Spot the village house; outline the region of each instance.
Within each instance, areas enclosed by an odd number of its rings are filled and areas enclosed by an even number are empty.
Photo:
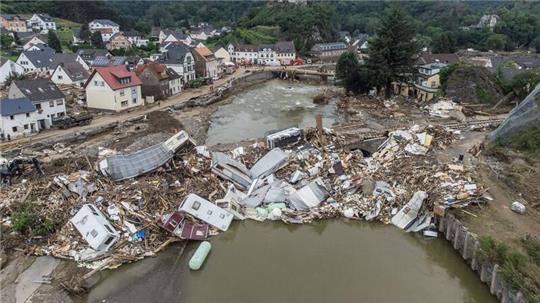
[[[436,54],[429,52],[422,52],[418,58],[416,62],[417,65],[422,65],[434,63],[444,63],[449,65],[454,64],[456,64],[460,62],[460,60],[459,56],[455,53],[440,53]]]
[[[343,42],[335,42],[333,43],[319,43],[314,45],[311,50],[311,54],[315,57],[322,61],[331,61],[335,60],[342,54],[348,51],[347,45]]]
[[[82,59],[80,55],[72,53],[56,53],[54,56],[53,60],[50,64],[49,67],[49,73],[52,74],[58,65],[63,64],[79,63],[84,69],[88,71],[89,67],[87,63]]]
[[[193,49],[193,54],[195,62],[195,68],[197,77],[210,78],[214,79],[214,80],[218,79],[221,75],[218,61],[212,52],[207,47],[203,46],[204,47],[197,47]]]
[[[112,57],[108,50],[102,49],[80,49],[77,51],[77,55],[81,57],[86,63],[88,66],[92,66],[94,62],[94,60],[98,57]]]
[[[289,65],[293,63],[296,57],[296,53],[293,41],[279,41],[275,44],[249,45],[239,45],[229,44],[227,50],[230,56],[232,62],[243,65],[257,64],[264,65]]]
[[[132,45],[127,36],[126,36],[121,32],[117,32],[119,33],[116,33],[111,37],[106,45],[107,49],[111,50],[114,49],[127,49],[131,47]]]
[[[51,80],[45,79],[38,79],[34,80],[14,80],[11,84],[8,93],[8,98],[19,98],[26,97],[31,100],[37,110],[36,118],[39,130],[43,129],[50,128],[52,124],[52,120],[57,117],[62,117],[66,115],[65,96]]]
[[[89,30],[92,33],[98,31],[101,33],[103,42],[108,42],[112,36],[120,31],[120,26],[116,23],[110,20],[106,19],[94,19],[88,24]]]
[[[23,67],[25,72],[30,72],[34,71],[41,72],[48,71],[49,66],[53,61],[55,55],[55,51],[49,47],[45,47],[39,50],[29,51],[23,51],[19,56],[16,61],[16,63]]]
[[[83,38],[82,40],[81,33],[81,29],[79,28],[75,28],[73,29],[72,30],[72,42],[74,45],[78,45],[85,42]]]
[[[1,26],[5,29],[9,31],[18,32],[28,32],[27,21],[22,18],[18,15],[10,14],[0,14],[0,20]]]
[[[137,66],[136,71],[137,76],[142,80],[142,91],[143,97],[152,96],[157,100],[165,99],[167,97],[177,94],[181,91],[181,78],[174,70],[167,68],[166,65],[153,62],[151,63],[144,64]]]
[[[24,51],[36,51],[50,49],[47,44],[35,44],[30,46]]]
[[[178,74],[182,77],[182,86],[195,79],[195,65],[194,58],[189,47],[182,43],[171,45],[171,46],[167,48],[167,51],[161,54],[157,61],[158,63],[165,64],[167,67],[172,69]]]
[[[31,101],[27,97],[8,99],[0,100],[0,140],[10,140],[17,137],[31,134],[39,131],[37,124],[36,113],[36,109]]]
[[[190,36],[183,33],[182,31],[178,30],[174,30],[164,29],[166,30],[161,30],[159,36],[159,43],[161,44],[165,44],[169,42],[181,42],[185,44],[186,45],[190,45],[194,41],[193,40]]]
[[[440,71],[448,64],[442,63],[429,63],[431,64],[420,65],[418,68],[418,74],[416,79],[410,83],[394,82],[393,85],[394,93],[414,98],[420,101],[427,102],[433,99],[438,94],[441,85],[440,80]]]
[[[229,53],[225,48],[221,47],[214,49],[214,55],[220,64],[228,62],[232,62],[231,59],[231,57]]]
[[[132,30],[130,31],[124,32],[124,34],[127,38],[131,44],[133,47],[133,45],[139,47],[143,46],[147,46],[149,41],[148,39],[144,39],[138,31]]]
[[[42,34],[43,33],[48,33],[49,29],[50,30],[56,31],[56,23],[52,17],[50,15],[46,14],[33,14],[33,15],[27,22],[28,26],[32,28],[33,29],[40,30]]]
[[[74,85],[82,87],[89,77],[89,73],[80,63],[76,62],[70,62],[68,63],[62,63],[58,64],[51,74],[51,81],[56,84],[70,85]]]
[[[34,46],[37,45],[41,44],[42,45],[46,45],[46,43],[39,38],[40,37],[34,36],[28,40],[23,46],[23,50],[28,50]]]
[[[91,64],[91,68],[101,67],[116,66],[122,65],[127,67],[127,57],[125,56],[99,56],[94,59],[92,66]]]
[[[2,57],[0,57],[0,86],[4,86],[7,80],[11,77],[21,75],[25,72],[23,67],[15,62],[9,59]]]
[[[116,112],[144,105],[143,104],[141,89],[142,82],[135,72],[130,71],[123,65],[116,65],[118,66],[100,67],[95,68],[84,86],[86,90],[86,98],[87,106],[91,108],[112,111]]]

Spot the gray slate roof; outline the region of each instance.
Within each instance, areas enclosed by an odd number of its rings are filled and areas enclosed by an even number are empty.
[[[51,48],[44,46],[45,47],[40,47],[40,50],[30,51],[24,51],[23,53],[28,59],[32,64],[38,68],[47,68],[51,64],[53,60],[55,55],[55,51]]]
[[[47,14],[42,13],[40,14],[36,14],[40,19],[46,22],[52,22],[54,21],[52,17],[51,16]]]
[[[51,80],[47,79],[38,79],[34,80],[16,80],[11,83],[19,88],[21,92],[33,102],[38,102],[56,99],[65,98],[65,96]]]
[[[339,50],[346,49],[347,47],[347,45],[345,43],[341,42],[337,42],[333,43],[320,43],[316,44],[312,47],[312,51],[324,51]]]
[[[275,48],[277,52],[282,53],[295,53],[295,46],[293,41],[279,41],[275,43]]]
[[[53,59],[53,60],[49,66],[50,69],[55,69],[57,65],[61,64],[70,63],[75,63],[78,56],[77,54],[69,53],[56,53]]]
[[[0,112],[1,116],[8,116],[23,113],[28,113],[36,111],[36,109],[32,102],[26,97],[11,99],[6,99],[0,100]]]
[[[71,62],[62,64],[61,65],[63,69],[70,78],[71,80],[76,81],[85,80],[89,78],[89,74],[80,63],[76,62]]]
[[[77,55],[81,56],[82,59],[86,61],[93,61],[96,57],[101,56],[105,56],[109,54],[108,50],[104,49],[80,49],[77,51]]]
[[[191,52],[189,47],[185,45],[181,44],[177,44],[175,45],[171,45],[167,50],[167,52],[163,53],[157,61],[160,63],[165,64],[182,64],[184,61],[186,54],[190,53]]]
[[[167,68],[167,72],[169,76],[170,80],[173,80],[181,78],[181,76],[175,71],[171,68]]]

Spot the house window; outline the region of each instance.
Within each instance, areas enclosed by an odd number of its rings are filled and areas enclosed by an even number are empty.
[[[17,132],[17,127],[12,127],[12,131],[15,132]]]
[[[12,114],[10,117],[10,120],[14,120],[14,116]]]
[[[120,92],[120,96],[124,96],[125,94],[125,90],[121,90]]]
[[[91,232],[90,232],[93,237],[96,238],[98,236],[98,232],[94,229],[93,228]]]
[[[212,215],[213,212],[210,210],[208,210],[207,213],[207,215]]]
[[[26,113],[26,117],[30,117],[30,114],[28,113]]]
[[[192,204],[191,208],[195,210],[198,210],[200,208],[201,204],[200,202],[196,201]]]
[[[36,104],[35,106],[37,110],[41,111],[42,107],[41,104]]]
[[[27,124],[26,125],[25,123],[24,128],[26,131],[29,127],[29,125]]]
[[[57,100],[56,103],[56,105],[61,106],[59,105],[63,105],[63,100]]]
[[[54,101],[49,101],[49,107],[54,107]]]
[[[62,75],[58,75],[57,78],[58,80],[62,80],[63,78],[63,76]]]
[[[128,101],[122,101],[121,104],[122,107],[124,107],[128,105]]]
[[[137,90],[135,87],[131,89],[132,101],[134,104],[137,103],[138,96],[137,94]]]
[[[114,239],[115,238],[111,236],[111,237],[108,238],[104,243],[104,245],[107,245],[111,243]]]

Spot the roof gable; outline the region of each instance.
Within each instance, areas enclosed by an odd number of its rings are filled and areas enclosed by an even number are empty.
[[[11,83],[16,86],[26,97],[32,101],[37,102],[55,99],[65,98],[65,96],[51,80],[47,79],[38,79],[34,80],[15,80]]]
[[[97,67],[94,71],[85,85],[85,87],[87,86],[89,81],[91,81],[96,72],[99,74],[109,86],[110,88],[114,90],[126,88],[134,86],[141,85],[142,83],[139,77],[134,72],[126,70],[128,69],[123,65],[117,65],[119,66],[101,67]]]
[[[32,102],[26,97],[11,99],[6,99],[0,100],[0,116],[9,116],[24,113],[28,113],[36,111],[36,109]]]

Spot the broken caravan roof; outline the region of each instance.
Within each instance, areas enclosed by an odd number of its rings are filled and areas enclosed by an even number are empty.
[[[185,131],[180,131],[166,141],[140,150],[127,155],[116,155],[110,156],[99,162],[99,168],[102,173],[111,177],[114,181],[118,181],[135,177],[153,170],[161,166],[171,159],[176,152],[188,141],[195,145],[189,136]]]
[[[269,175],[278,170],[282,167],[287,163],[289,158],[287,153],[279,148],[274,148],[266,154],[253,165],[250,171],[252,178],[263,178]]]
[[[232,159],[224,153],[218,152],[212,152],[212,162],[211,166],[213,172],[225,179],[232,181],[242,189],[246,191],[252,183],[251,174],[249,170],[240,162]]]
[[[178,208],[178,210],[189,214],[225,232],[229,227],[233,219],[233,214],[211,202],[195,194],[189,194],[183,201]]]

